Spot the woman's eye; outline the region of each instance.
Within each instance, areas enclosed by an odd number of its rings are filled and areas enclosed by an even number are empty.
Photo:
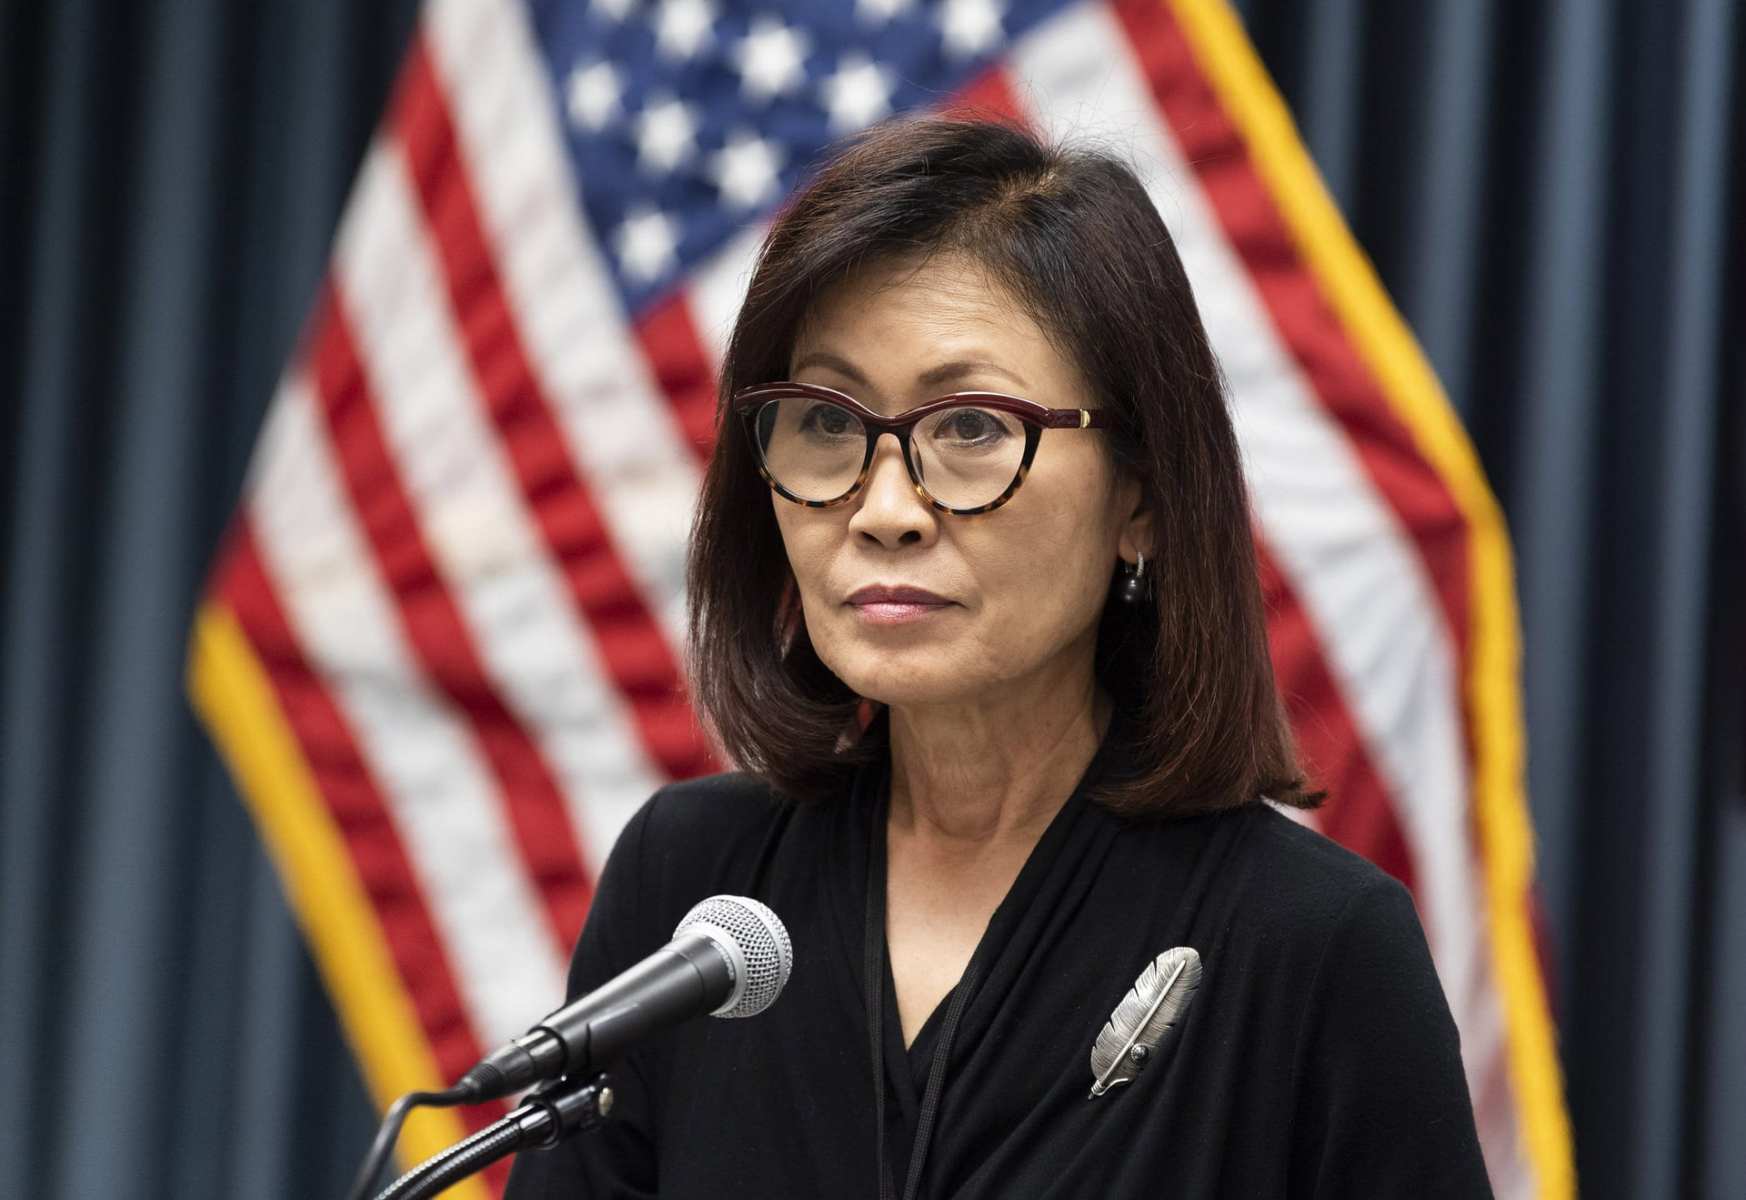
[[[854,431],[855,421],[851,415],[837,406],[826,404],[819,404],[808,410],[802,419],[801,426],[803,430],[818,432],[830,436],[842,436]]]
[[[1008,432],[1003,423],[990,413],[973,408],[953,411],[938,429],[941,434],[955,440],[970,442],[997,440]]]

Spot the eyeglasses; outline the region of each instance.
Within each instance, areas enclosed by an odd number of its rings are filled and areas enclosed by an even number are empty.
[[[820,385],[778,382],[739,389],[732,398],[732,407],[741,414],[757,454],[760,472],[776,493],[806,507],[830,507],[851,498],[866,482],[878,437],[889,432],[897,437],[909,475],[919,495],[935,509],[958,516],[993,511],[1012,497],[1029,472],[1043,429],[1108,428],[1110,419],[1104,410],[1054,409],[1015,396],[979,391],[953,393],[930,401],[894,417],[883,417],[846,394]]]

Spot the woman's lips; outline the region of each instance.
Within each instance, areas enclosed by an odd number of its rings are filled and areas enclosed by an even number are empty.
[[[874,602],[852,604],[851,606],[865,622],[877,625],[896,625],[925,619],[950,607],[948,603],[926,604],[910,602],[878,601]]]
[[[905,586],[874,585],[859,589],[850,595],[848,602],[861,618],[870,624],[885,625],[902,624],[925,619],[951,606],[951,602],[924,589]]]

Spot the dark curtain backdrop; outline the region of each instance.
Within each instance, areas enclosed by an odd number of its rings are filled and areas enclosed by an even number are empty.
[[[246,816],[185,702],[180,677],[190,613],[272,389],[314,291],[340,207],[416,15],[412,1],[0,0],[0,674],[0,1174],[6,1193],[42,1198],[339,1196],[374,1120],[331,1010]],[[1323,173],[1465,417],[1514,531],[1523,622],[1532,797],[1582,1189],[1596,1197],[1746,1196],[1746,829],[1742,497],[1740,188],[1743,20],[1729,0],[1575,0],[1553,3],[1247,0],[1239,6]]]

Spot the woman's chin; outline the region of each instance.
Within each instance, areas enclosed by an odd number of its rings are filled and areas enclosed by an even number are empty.
[[[886,669],[860,672],[836,672],[857,695],[892,708],[962,703],[973,700],[980,692],[977,688],[967,687],[963,676],[931,671],[923,673],[895,673]]]

